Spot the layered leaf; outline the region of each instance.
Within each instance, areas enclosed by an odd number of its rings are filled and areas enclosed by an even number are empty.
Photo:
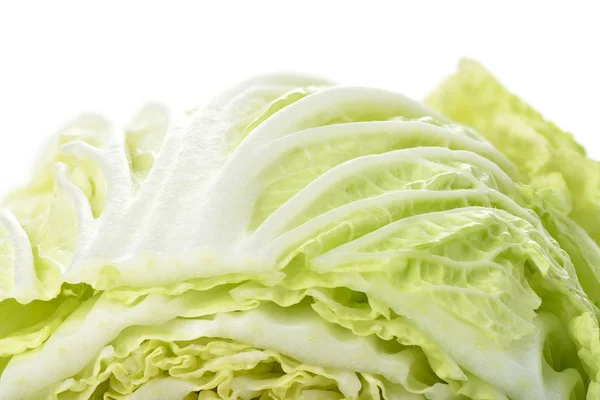
[[[0,311],[7,321],[0,329],[0,400],[79,399],[267,399],[592,400],[600,393],[599,353],[600,250],[594,240],[593,216],[597,211],[594,195],[564,163],[567,158],[593,166],[575,142],[507,92],[478,66],[468,63],[428,100],[441,114],[398,94],[376,89],[337,86],[318,78],[282,75],[257,78],[234,87],[203,108],[191,110],[174,124],[160,105],[144,107],[122,131],[98,117],[82,117],[64,130],[46,151],[31,182],[9,196],[0,212]]]

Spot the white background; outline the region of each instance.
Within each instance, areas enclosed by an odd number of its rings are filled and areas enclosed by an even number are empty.
[[[399,91],[419,99],[455,68],[458,59],[465,55],[479,60],[506,85],[583,143],[593,157],[600,159],[598,142],[600,102],[600,27],[595,2],[490,1],[306,1],[124,1],[0,1],[0,195],[24,181],[45,139],[77,114],[88,111],[103,113],[122,126],[136,109],[149,100],[161,101],[176,111],[194,106],[221,89],[253,74],[277,71],[313,72],[344,83],[371,85]]]

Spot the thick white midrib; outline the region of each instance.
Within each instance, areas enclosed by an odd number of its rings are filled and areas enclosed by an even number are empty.
[[[171,132],[166,144],[140,190],[135,196],[113,197],[107,200],[118,206],[113,209],[108,207],[99,219],[95,222],[91,241],[78,243],[76,259],[95,258],[95,243],[99,241],[110,243],[114,242],[114,235],[117,231],[121,237],[118,244],[103,249],[102,257],[115,260],[126,258],[131,251],[136,252],[154,248],[156,243],[171,252],[178,253],[177,249],[183,249],[194,238],[181,233],[194,227],[201,230],[204,217],[202,206],[206,201],[210,187],[210,181],[222,165],[223,160],[215,149],[221,146],[221,137],[217,127],[211,125],[213,130],[212,135],[204,133],[202,140],[193,140],[192,136],[196,135],[206,127],[205,121],[200,119],[183,128],[177,128]],[[180,237],[179,241],[168,240],[168,238]],[[105,253],[108,249],[113,249],[113,254]],[[206,148],[213,151],[207,153]]]
[[[433,201],[439,200],[460,199],[466,198],[470,195],[479,197],[483,200],[487,200],[490,191],[470,189],[462,189],[460,190],[441,191],[429,190],[400,190],[392,191],[376,196],[355,201],[321,214],[283,234],[270,242],[265,249],[265,254],[272,254],[272,257],[276,257],[277,252],[284,250],[300,238],[309,236],[320,229],[323,226],[334,221],[340,221],[346,216],[354,212],[375,207],[384,207],[402,202],[426,199]]]
[[[0,225],[4,228],[13,244],[14,260],[12,269],[13,277],[13,288],[5,292],[0,291],[0,299],[14,296],[17,301],[24,303],[33,300],[39,288],[39,282],[35,273],[35,268],[32,250],[30,241],[26,233],[14,215],[7,208],[0,208]]]
[[[305,147],[338,139],[366,136],[391,136],[395,138],[408,137],[423,138],[423,137],[443,139],[446,145],[453,143],[459,144],[462,150],[470,151],[490,159],[504,170],[506,174],[517,176],[516,170],[509,160],[487,142],[480,142],[465,136],[454,133],[449,129],[417,121],[390,121],[353,122],[321,126],[298,131],[261,145],[268,154],[285,154],[295,148]]]
[[[309,95],[280,110],[268,118],[260,125],[253,130],[240,145],[236,151],[246,151],[246,148],[256,148],[271,142],[278,138],[304,129],[302,123],[328,110],[335,109],[341,105],[356,106],[360,104],[366,104],[370,108],[376,109],[376,105],[380,105],[380,109],[388,111],[389,117],[396,116],[420,117],[432,116],[443,122],[450,122],[438,113],[402,95],[379,89],[360,87],[332,87]]]
[[[265,313],[260,309],[256,309],[237,314],[218,314],[214,320],[227,327],[218,329],[217,335],[227,337],[259,347],[272,349],[309,364],[320,365],[327,367],[344,369],[351,365],[357,366],[356,371],[381,374],[391,381],[396,382],[404,380],[409,373],[407,356],[401,353],[394,356],[378,352],[371,338],[364,338],[352,337],[351,332],[339,330],[339,336],[331,335],[327,329],[327,323],[320,320],[316,314],[308,314],[291,322],[279,319]],[[336,354],[334,343],[319,350],[318,339],[317,344],[313,345],[311,339],[304,343],[299,342],[293,346],[278,346],[277,336],[285,335],[286,331],[297,338],[309,338],[313,337],[330,339],[331,343],[340,340],[345,346],[351,346],[357,351],[348,351]],[[276,328],[259,334],[251,334],[250,326],[271,326]],[[372,359],[381,358],[381,365],[368,365],[361,361],[363,357],[353,358],[359,355]],[[326,362],[321,362],[324,356]]]
[[[256,182],[261,173],[273,160],[272,155],[283,154],[288,149],[331,137],[328,133],[341,137],[349,137],[356,133],[355,129],[363,130],[370,127],[370,134],[382,134],[373,125],[374,123],[351,123],[327,126],[298,131],[271,144],[259,136],[272,131],[262,129],[263,125],[273,123],[271,119],[278,120],[278,115],[303,100],[322,93],[318,92],[295,103],[276,113],[253,131],[249,135],[232,154],[225,163],[214,186],[211,190],[218,195],[211,198],[208,204],[214,211],[208,214],[208,225],[227,225],[231,227],[228,233],[245,232],[247,226],[251,217],[252,208],[247,204],[253,204],[263,186]],[[397,129],[399,134],[414,134],[414,128],[428,128],[427,124],[421,123],[407,123],[396,121],[392,121],[386,124]],[[243,241],[239,248],[243,252],[247,246],[253,247],[260,244],[255,243],[253,238],[248,239],[238,233],[235,238],[231,238],[229,242]],[[228,217],[222,210],[236,210],[234,218],[224,224],[222,220],[217,221],[209,215],[221,214]],[[439,131],[450,137],[451,133],[441,130]],[[222,234],[228,234],[226,229]]]
[[[117,133],[111,132],[109,136],[109,140],[110,146],[99,148],[92,146],[85,142],[81,141],[76,141],[67,143],[61,146],[59,150],[61,154],[70,154],[82,159],[86,159],[91,161],[103,172],[106,182],[106,199],[103,212],[112,213],[114,208],[119,205],[110,199],[131,199],[133,195],[133,185],[131,173],[125,153],[125,145],[121,142],[115,144]]]
[[[247,205],[257,198],[263,185],[256,182],[260,175],[273,161],[272,155],[284,154],[290,149],[304,146],[337,137],[349,137],[359,134],[380,135],[384,132],[399,136],[420,134],[435,137],[444,137],[448,141],[455,141],[468,150],[451,150],[440,147],[411,148],[395,150],[377,155],[368,155],[350,160],[335,167],[310,184],[285,204],[261,225],[240,247],[261,245],[274,237],[274,233],[288,221],[280,215],[292,215],[288,212],[293,205],[301,202],[301,198],[323,179],[331,179],[332,174],[343,173],[341,167],[351,170],[360,168],[362,164],[352,167],[352,162],[364,163],[360,159],[370,160],[376,156],[393,158],[397,154],[407,155],[412,154],[425,156],[460,157],[465,161],[488,169],[508,188],[512,183],[511,178],[499,166],[478,154],[491,154],[511,172],[514,167],[499,153],[488,144],[455,134],[446,129],[421,122],[409,121],[377,121],[340,124],[307,129],[290,134],[264,146],[252,147],[244,142],[226,161],[212,190],[218,196],[212,196],[208,204],[216,211],[220,209],[236,210],[235,219],[229,222],[231,234],[237,229],[244,231],[250,219],[252,209]],[[256,238],[261,234],[257,232],[271,232],[259,243]],[[232,238],[231,243],[244,239],[239,233],[236,238]],[[209,216],[216,213],[207,213],[208,221],[215,220]],[[214,226],[223,222],[213,221]],[[280,227],[269,227],[271,223]],[[292,214],[300,211],[294,210]]]
[[[370,127],[372,123],[349,123],[300,131],[285,137],[270,145],[251,148],[247,147],[243,152],[238,148],[227,160],[212,190],[218,196],[213,196],[209,206],[216,210],[210,214],[218,213],[219,209],[235,210],[235,221],[231,221],[229,225],[241,232],[245,231],[251,217],[252,208],[247,205],[254,203],[264,185],[262,182],[257,182],[261,174],[273,160],[272,155],[283,154],[287,149],[328,137],[327,135],[321,135],[321,128],[325,128],[335,135],[340,135],[340,131],[334,128],[339,128],[345,137],[354,134],[353,129],[361,129]],[[254,239],[258,234],[254,233],[250,239],[238,234],[236,239],[231,242],[245,240],[241,247],[242,252],[246,246],[255,246]],[[412,133],[411,127],[398,122],[392,122],[393,126],[401,128],[400,133]],[[366,163],[356,158],[333,168],[337,171],[342,165],[354,161],[361,163]],[[285,214],[285,208],[290,206],[284,204],[279,214]],[[268,230],[268,220],[266,220],[267,227],[260,226],[259,230]],[[344,132],[348,126],[352,126],[350,132]],[[324,176],[328,177],[332,174],[332,169]],[[212,221],[215,226],[223,221]],[[369,156],[365,156],[365,160],[371,160]],[[417,122],[418,127],[425,124]],[[372,130],[374,134],[380,133],[376,130]],[[209,214],[209,221],[214,220]],[[403,149],[398,151],[407,151],[411,149]],[[285,218],[278,223],[285,222]],[[310,140],[306,141],[307,136]],[[393,151],[385,154],[394,153]]]
[[[253,248],[267,244],[273,240],[286,226],[306,208],[312,205],[323,193],[337,185],[341,181],[359,173],[364,169],[372,167],[375,168],[389,164],[391,159],[397,158],[402,162],[419,160],[418,156],[412,156],[408,150],[400,150],[395,154],[386,153],[387,157],[380,155],[371,155],[353,159],[338,165],[327,171],[309,184],[289,199],[270,215],[250,236],[243,245],[245,247]]]
[[[246,246],[261,246],[271,241],[284,230],[291,220],[302,213],[304,209],[312,205],[321,195],[341,182],[368,169],[373,169],[399,163],[425,161],[438,163],[439,167],[458,174],[470,177],[474,186],[478,186],[476,180],[468,171],[445,165],[442,161],[462,161],[481,166],[485,168],[490,167],[497,178],[505,185],[510,188],[511,180],[498,168],[491,168],[496,165],[473,153],[465,151],[456,151],[438,147],[420,147],[392,151],[384,153],[359,157],[345,162],[334,167],[323,174],[297,193],[276,210],[256,229],[247,240]]]
[[[454,143],[460,145],[461,149],[456,151],[469,151],[491,160],[489,164],[496,164],[494,170],[500,169],[504,175],[514,178],[518,175],[514,166],[500,153],[487,142],[482,142],[454,133],[448,129],[417,121],[372,121],[368,122],[353,122],[315,127],[293,132],[269,142],[249,144],[245,141],[234,151],[225,164],[223,170],[228,175],[244,175],[250,178],[255,177],[277,160],[277,156],[286,154],[293,149],[306,147],[320,143],[325,143],[333,139],[351,138],[357,136],[367,136],[419,137],[442,138],[446,144]],[[249,135],[258,135],[252,131]]]
[[[307,186],[267,218],[255,232],[241,244],[241,248],[261,246],[273,239],[289,221],[289,216],[299,213],[300,204],[308,204],[319,195],[319,191],[327,185],[333,186],[337,180],[336,174],[350,174],[359,170],[366,163],[372,162],[375,157],[382,157],[381,165],[394,157],[414,155],[424,157],[431,156],[443,158],[455,156],[466,162],[480,166],[488,170],[507,187],[512,186],[512,180],[502,168],[478,154],[493,154],[498,161],[503,163],[506,169],[513,173],[514,168],[501,154],[488,144],[455,134],[446,129],[421,122],[407,121],[377,121],[340,124],[307,129],[290,134],[264,146],[236,150],[225,164],[220,179],[215,188],[215,192],[221,193],[225,199],[229,199],[235,204],[229,204],[228,208],[238,210],[238,219],[248,221],[250,217],[250,210],[244,204],[258,196],[261,185],[250,185],[273,161],[271,155],[284,154],[291,149],[305,146],[337,137],[349,137],[359,134],[380,135],[384,132],[400,136],[421,134],[445,138],[449,141],[455,141],[471,151],[431,147],[399,149],[377,155],[369,155],[352,159],[333,168]],[[240,187],[244,187],[243,196],[239,195]]]
[[[78,201],[78,208],[80,225],[90,232],[87,236],[96,240],[118,227],[125,241],[119,246],[122,250],[111,257],[117,260],[127,258],[127,248],[137,251],[152,247],[148,240],[169,244],[168,236],[181,238],[179,248],[210,241],[244,229],[219,230],[215,227],[223,225],[232,208],[227,212],[210,200],[214,196],[209,193],[225,158],[219,152],[224,149],[225,132],[229,127],[229,120],[220,118],[219,112],[234,115],[247,96],[252,96],[254,90],[261,90],[251,87],[261,79],[255,79],[244,83],[219,98],[196,118],[188,118],[186,124],[176,126],[167,132],[164,145],[153,167],[136,195],[132,197],[122,190],[108,197],[105,209],[98,221],[92,221],[82,201]],[[67,146],[64,151],[83,153],[104,167],[109,188],[123,187],[123,179],[117,179],[114,166],[102,151],[89,151],[83,143]],[[275,78],[292,82],[325,82],[311,78],[289,75],[283,75],[266,80],[274,83],[268,86],[278,92],[284,92],[288,89],[277,84]],[[93,257],[93,240],[83,240],[77,248],[75,260]],[[190,170],[195,172],[190,181],[183,185],[179,182],[182,174],[188,175]],[[242,228],[245,218],[239,218],[233,222],[233,228]],[[184,226],[195,226],[198,230],[193,238]],[[149,238],[148,232],[161,232],[157,238]],[[165,201],[173,201],[175,196],[177,205],[166,205]],[[77,198],[73,192],[70,197]],[[217,220],[214,215],[222,217]],[[179,197],[177,192],[183,192]],[[241,181],[234,178],[234,182]]]
[[[426,199],[433,201],[466,198],[474,199],[478,198],[487,203],[498,202],[508,212],[530,223],[538,230],[549,250],[555,249],[555,245],[550,239],[538,218],[533,216],[506,196],[494,190],[488,189],[462,189],[447,191],[415,190],[393,191],[377,196],[356,201],[326,212],[282,234],[265,246],[263,254],[269,259],[277,259],[280,253],[292,245],[300,238],[308,236],[332,221],[339,221],[352,212],[377,206],[382,207],[395,203],[409,200]],[[556,268],[563,269],[550,256],[549,258]]]
[[[118,140],[115,132],[111,130],[108,134],[106,147],[97,148],[81,141],[70,142],[60,147],[60,152],[64,154],[71,154],[79,158],[90,160],[102,171],[106,180],[106,196],[102,216],[97,219],[93,217],[90,203],[81,190],[66,178],[66,167],[59,163],[55,167],[56,184],[73,203],[77,214],[78,233],[75,251],[73,257],[73,261],[77,260],[80,254],[86,251],[86,246],[93,242],[97,236],[103,220],[117,214],[122,214],[128,207],[133,198],[133,192],[134,188],[128,163],[126,157],[123,143]],[[73,263],[62,273],[71,272]]]
[[[157,204],[152,200],[159,197],[161,188],[168,179],[169,168],[163,168],[159,166],[172,164],[176,158],[180,145],[182,127],[178,125],[169,130],[165,136],[163,148],[159,154],[155,163],[138,192],[134,194],[130,192],[128,196],[119,190],[119,195],[125,195],[124,197],[118,196],[113,188],[127,185],[122,180],[131,181],[129,167],[125,164],[123,173],[118,175],[120,179],[116,180],[116,173],[107,175],[107,189],[110,193],[105,200],[105,205],[102,215],[94,220],[91,216],[87,202],[80,190],[67,180],[63,172],[58,170],[57,181],[66,191],[67,195],[77,204],[79,231],[77,242],[72,264],[69,268],[72,274],[76,272],[78,261],[86,258],[98,240],[115,235],[115,226],[119,226],[121,248],[125,248],[133,243],[139,242],[152,222],[152,210]],[[119,254],[111,254],[105,249],[106,258],[115,258]],[[104,153],[101,157],[107,157]]]
[[[483,212],[497,215],[502,219],[514,219],[515,216],[504,210],[490,207],[474,206],[468,206],[457,208],[430,212],[426,214],[421,214],[409,216],[393,222],[375,231],[367,233],[363,236],[352,241],[341,245],[319,256],[315,257],[312,261],[317,264],[324,264],[329,262],[329,257],[335,257],[338,253],[342,254],[350,252],[358,252],[362,248],[372,245],[378,241],[394,234],[406,226],[418,221],[430,220],[438,218],[442,216],[459,216],[463,215],[467,216],[472,213]]]
[[[333,86],[334,82],[315,76],[286,73],[281,74],[263,75],[254,77],[240,83],[230,88],[215,99],[203,109],[198,110],[203,113],[212,113],[219,117],[218,119],[224,127],[223,136],[226,146],[232,133],[231,130],[239,120],[241,114],[246,118],[245,112],[247,103],[252,102],[255,97],[261,97],[261,103],[265,96],[271,98],[261,107],[268,107],[274,101],[280,97],[291,91],[299,88],[316,87],[326,87]],[[261,106],[254,110],[260,114]],[[225,146],[222,150],[226,151]]]

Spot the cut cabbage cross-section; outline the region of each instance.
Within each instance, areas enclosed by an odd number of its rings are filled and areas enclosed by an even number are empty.
[[[165,108],[153,103],[139,112],[122,132],[98,116],[83,116],[60,132],[45,152],[32,182],[8,196],[0,212],[0,400],[151,399],[163,400],[258,399],[597,400],[600,393],[600,341],[597,302],[600,298],[600,253],[593,228],[581,218],[584,212],[598,212],[595,201],[569,197],[578,193],[591,194],[572,181],[571,172],[544,159],[542,169],[513,146],[517,139],[504,143],[498,137],[510,121],[535,125],[554,153],[575,152],[581,163],[592,165],[558,128],[545,124],[527,107],[504,107],[517,101],[480,71],[472,76],[459,72],[429,100],[443,115],[399,94],[378,89],[340,86],[318,78],[282,75],[260,77],[233,87],[204,108],[192,110],[172,122]],[[470,106],[473,85],[489,81],[494,95],[487,108]]]

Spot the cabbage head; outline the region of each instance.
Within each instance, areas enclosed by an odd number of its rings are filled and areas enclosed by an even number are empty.
[[[203,107],[172,117],[162,105],[148,104],[122,129],[98,115],[83,115],[66,126],[45,146],[30,180],[0,203],[0,400],[210,400],[218,399],[391,400],[600,400],[600,163],[590,160],[574,139],[508,92],[475,61],[467,60],[421,104],[399,94],[374,88],[341,86],[319,78],[294,75],[268,75],[242,82]]]

